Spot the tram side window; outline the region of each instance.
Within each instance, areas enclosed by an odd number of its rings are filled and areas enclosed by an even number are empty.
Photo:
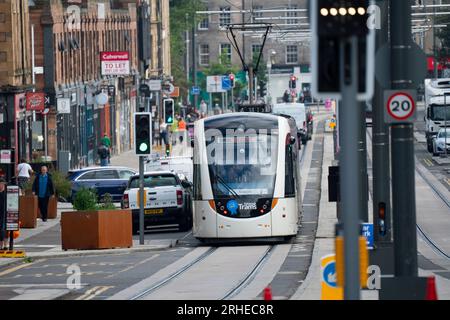
[[[294,157],[292,147],[292,145],[287,145],[286,147],[285,162],[285,197],[295,197],[295,180],[294,176],[295,174],[294,161]]]
[[[193,177],[193,184],[194,200],[202,200],[203,196],[202,198],[201,185],[200,164],[194,164]]]

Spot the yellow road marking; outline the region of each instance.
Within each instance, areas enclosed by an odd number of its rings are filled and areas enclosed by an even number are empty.
[[[2,272],[0,272],[0,277],[14,272],[24,268],[29,267],[29,266],[34,264],[36,262],[31,262],[33,263],[28,263],[19,265],[6,270]]]
[[[445,178],[444,180],[450,187],[450,179],[449,178]]]
[[[430,167],[434,166],[433,165],[433,162],[429,159],[424,159],[425,164]]]
[[[96,290],[101,288],[100,286],[96,286],[92,288],[87,290],[84,295],[80,296],[77,298],[75,299],[78,300],[83,300],[89,296],[96,291]]]
[[[136,264],[130,266],[114,274],[108,276],[105,278],[111,278],[117,275],[128,271],[136,267],[154,259],[160,256],[160,254],[156,254],[152,256],[144,260],[143,260]]]
[[[85,300],[91,300],[97,296],[98,296],[102,293],[114,287],[112,286],[105,286],[103,287],[99,287],[101,288],[94,293],[84,299]]]

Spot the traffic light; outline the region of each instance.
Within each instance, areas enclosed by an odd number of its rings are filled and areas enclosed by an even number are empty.
[[[296,89],[296,87],[297,77],[293,76],[291,76],[290,79],[289,84],[289,88],[292,89]]]
[[[165,99],[164,102],[164,115],[165,123],[168,124],[173,124],[174,120],[174,100],[172,99]]]
[[[231,73],[230,75],[229,73],[229,77],[232,89],[233,88],[235,88],[235,75]]]
[[[313,79],[312,90],[315,97],[341,99],[341,72],[345,72],[347,68],[341,71],[341,44],[353,37],[357,37],[358,47],[358,55],[352,58],[357,59],[358,73],[358,100],[370,100],[373,92],[374,76],[375,32],[369,26],[368,21],[370,21],[369,11],[371,0],[316,0],[311,2],[311,20],[313,37],[312,46],[312,71]],[[346,65],[352,61],[345,61]]]
[[[267,94],[267,82],[260,82],[260,95],[261,97],[265,97]]]
[[[151,155],[152,137],[152,130],[151,126],[152,124],[152,120],[151,113],[144,112],[134,113],[134,119],[135,141],[135,151],[136,155]]]

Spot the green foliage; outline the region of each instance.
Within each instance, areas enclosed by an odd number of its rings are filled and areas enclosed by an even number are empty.
[[[95,192],[93,190],[85,188],[81,188],[81,189],[77,191],[75,197],[73,205],[74,209],[78,211],[93,211],[97,210],[97,196]]]
[[[99,204],[97,204],[98,198],[96,192],[91,189],[83,188],[76,192],[73,206],[75,210],[80,211],[90,211],[113,210],[117,210],[113,203],[113,200],[110,194],[105,194],[102,198]]]
[[[62,198],[66,199],[70,196],[71,192],[71,184],[69,180],[59,171],[52,171],[51,174],[55,190],[56,195],[58,198]]]
[[[186,31],[189,31],[190,38],[192,35],[192,30],[204,17],[195,14],[196,11],[206,10],[206,5],[198,0],[172,0],[170,3],[170,12],[171,48],[172,76],[174,77],[176,85],[180,87],[182,95],[185,95],[191,84],[187,82],[185,69],[186,45],[186,38],[185,40]]]
[[[112,196],[108,193],[106,193],[103,197],[100,204],[97,206],[98,210],[116,210],[116,208],[113,202]]]

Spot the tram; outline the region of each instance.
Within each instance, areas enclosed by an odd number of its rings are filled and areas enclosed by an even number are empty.
[[[277,238],[288,240],[297,234],[302,214],[301,183],[297,130],[294,118],[263,113],[239,112],[210,117],[196,122],[194,133],[194,159],[193,182],[194,186],[193,223],[193,235],[202,242],[210,240],[236,240]]]

